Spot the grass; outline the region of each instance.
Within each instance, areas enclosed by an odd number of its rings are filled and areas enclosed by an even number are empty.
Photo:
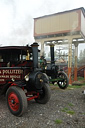
[[[53,84],[50,84],[50,86],[53,86]]]
[[[85,115],[85,113],[82,114]]]
[[[81,88],[83,86],[73,85],[69,85],[68,88]]]
[[[62,112],[65,112],[69,110],[69,109],[65,107],[66,108],[62,109]]]
[[[75,106],[71,103],[67,104],[70,106]]]
[[[66,113],[71,115],[75,114],[75,112],[71,110],[69,110],[69,109],[65,107],[66,108],[64,108],[60,111],[65,112],[66,112]],[[68,104],[71,106],[73,106],[73,104]]]
[[[83,77],[78,77],[77,79],[78,79],[78,81],[80,81],[80,83],[82,83],[82,85],[80,86],[79,85],[69,85],[68,88],[81,88],[82,86],[85,86],[84,79]],[[53,84],[51,83],[50,86],[53,86]],[[56,83],[55,86],[59,86]],[[83,82],[83,83],[82,82]]]
[[[79,82],[80,81],[84,80],[84,78],[82,77],[78,77]]]
[[[65,89],[70,89],[81,88],[83,86],[85,86],[85,83],[81,84],[83,85],[67,85],[69,86]],[[56,84],[54,85],[50,83],[50,86],[53,86],[60,87]]]
[[[84,87],[85,85],[83,84],[82,86],[76,85],[70,85],[64,90],[76,89]],[[54,90],[60,89],[58,85],[56,83],[55,85],[51,84],[50,83],[50,87],[52,87],[52,89],[56,89]],[[62,90],[62,89],[61,88],[61,90]]]
[[[64,121],[57,119],[56,119],[55,122],[56,124],[60,124]]]
[[[65,112],[71,115],[76,114],[74,113],[76,112],[72,111],[68,110],[70,111]]]
[[[84,79],[84,77],[78,77],[80,76],[77,77],[78,81],[83,81]],[[72,77],[71,77],[73,81],[74,79],[73,75]]]
[[[83,86],[85,86],[85,83],[83,83]]]

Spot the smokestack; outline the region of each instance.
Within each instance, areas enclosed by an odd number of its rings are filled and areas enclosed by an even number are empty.
[[[39,46],[37,42],[35,42],[30,46],[32,47],[33,57],[33,65],[34,69],[38,68],[38,46]]]
[[[54,45],[52,45],[54,44],[50,45],[50,49],[51,59],[51,64],[54,64],[55,63],[54,58]]]

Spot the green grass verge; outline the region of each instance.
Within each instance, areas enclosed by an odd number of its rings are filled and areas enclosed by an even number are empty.
[[[83,86],[74,85],[70,85],[69,84],[68,89],[71,88],[81,88]]]

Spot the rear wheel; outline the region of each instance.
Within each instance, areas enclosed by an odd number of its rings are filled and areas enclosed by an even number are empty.
[[[26,111],[27,107],[27,100],[26,96],[24,92],[21,88],[13,86],[9,88],[8,89],[6,95],[7,100],[7,104],[9,109],[12,114],[16,116],[20,116]]]
[[[51,96],[51,91],[50,86],[46,83],[45,82],[42,88],[42,91],[39,95],[39,97],[35,99],[36,102],[42,104],[46,104],[49,100]]]
[[[58,78],[61,79],[57,82],[58,86],[62,89],[66,89],[68,86],[69,82],[67,74],[65,72],[61,72],[58,74]]]

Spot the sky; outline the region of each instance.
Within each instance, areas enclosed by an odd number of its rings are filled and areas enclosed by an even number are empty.
[[[60,12],[77,8],[84,7],[85,9],[85,0],[63,0],[65,1],[61,0],[0,0],[0,46],[13,45],[23,45],[30,44],[34,42],[33,32],[34,22],[33,18],[39,17],[42,16],[51,14]],[[80,50],[85,48],[85,44],[83,44],[79,46]]]

